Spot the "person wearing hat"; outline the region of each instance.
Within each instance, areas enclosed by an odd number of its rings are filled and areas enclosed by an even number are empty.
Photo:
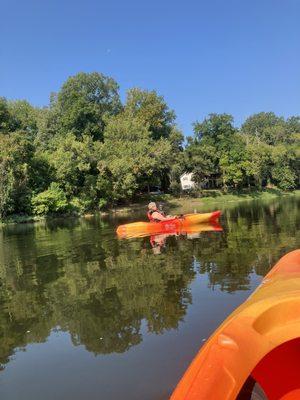
[[[174,219],[174,217],[172,216],[165,216],[164,212],[158,209],[157,206],[155,202],[150,202],[148,205],[148,211],[147,215],[151,223],[152,222],[157,222]]]

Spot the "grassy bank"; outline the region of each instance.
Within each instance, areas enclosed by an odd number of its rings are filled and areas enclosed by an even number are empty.
[[[225,193],[219,190],[209,190],[205,191],[198,197],[185,196],[177,197],[167,194],[159,196],[145,196],[139,199],[138,201],[127,206],[123,206],[117,207],[106,212],[105,214],[113,213],[120,214],[124,214],[145,209],[149,201],[156,201],[157,203],[161,203],[165,205],[167,209],[174,210],[178,208],[181,212],[195,210],[198,212],[204,211],[211,206],[220,207],[225,204],[247,201],[258,200],[266,201],[280,197],[287,196],[300,196],[300,190],[297,190],[288,192],[284,192],[278,189],[266,189],[262,191],[249,191]]]
[[[219,190],[213,190],[205,191],[198,197],[185,196],[177,197],[168,194],[157,196],[150,196],[146,195],[137,199],[137,201],[127,206],[120,206],[109,209],[105,212],[100,212],[101,215],[118,214],[126,214],[138,211],[145,210],[149,201],[155,201],[164,204],[170,211],[178,209],[181,213],[193,211],[204,212],[212,206],[218,208],[227,204],[245,201],[259,200],[266,201],[280,197],[287,196],[300,196],[300,190],[285,192],[278,189],[266,189],[262,191],[248,191],[232,193],[226,193],[226,194]],[[58,217],[57,215],[44,217],[40,216],[12,215],[0,221],[0,226],[3,226],[7,224],[35,222]],[[90,217],[94,214],[88,213],[84,215],[78,215],[78,217]],[[70,217],[74,218],[74,215],[67,215],[63,217]]]
[[[194,198],[186,197],[170,199],[169,204],[171,208],[179,208],[183,213],[185,211],[190,212],[192,208],[199,212],[204,211],[212,206],[217,208],[221,207],[225,205],[225,203],[228,207],[231,202],[234,206],[234,202],[235,203],[243,201],[250,201],[257,200],[266,201],[274,199],[279,197],[290,196],[300,196],[300,190],[297,190],[289,192],[284,192],[277,189],[268,189],[261,191],[253,191],[238,193],[229,193],[225,194],[220,191],[211,191],[203,194],[203,197]]]

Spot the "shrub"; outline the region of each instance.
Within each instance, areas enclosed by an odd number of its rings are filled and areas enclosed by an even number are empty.
[[[80,214],[82,214],[92,209],[92,200],[84,197],[73,197],[70,202],[70,205],[73,210]]]
[[[103,198],[100,198],[98,204],[99,210],[100,210],[106,207],[107,203],[107,200]]]
[[[66,196],[64,192],[57,183],[52,182],[48,189],[32,197],[31,201],[34,214],[38,215],[59,214],[68,211],[68,202]]]
[[[287,190],[291,190],[295,188],[296,186],[296,175],[292,169],[288,166],[285,165],[281,166],[277,165],[279,166],[275,166],[272,170],[272,177],[276,183],[279,188],[286,191]]]

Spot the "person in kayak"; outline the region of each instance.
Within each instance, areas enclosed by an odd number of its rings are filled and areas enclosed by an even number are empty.
[[[175,218],[175,217],[169,215],[167,216],[166,217],[163,211],[159,210],[155,202],[150,202],[148,205],[148,211],[147,215],[151,223],[152,222],[158,222],[162,221],[171,220]]]

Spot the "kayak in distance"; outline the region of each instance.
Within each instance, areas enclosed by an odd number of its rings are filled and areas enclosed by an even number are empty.
[[[156,233],[146,232],[131,232],[129,231],[122,234],[119,233],[118,236],[123,239],[160,236],[164,235],[164,237],[177,236],[184,236],[188,239],[198,238],[202,232],[209,232],[213,231],[216,232],[220,232],[224,230],[217,221],[212,223],[203,223],[187,226],[189,227],[173,226],[169,227],[165,227],[164,231],[154,232]]]
[[[264,279],[261,284],[251,296],[227,318],[209,339],[190,365],[171,397],[172,400],[300,400],[300,250],[295,250],[282,257]]]
[[[210,213],[196,214],[187,214],[181,217],[177,217],[163,221],[157,222],[136,222],[122,225],[118,226],[117,231],[116,231],[119,237],[126,238],[148,236],[152,234],[164,233],[181,232],[186,232],[193,229],[193,226],[205,223],[216,223],[221,215],[221,211],[215,211]]]

